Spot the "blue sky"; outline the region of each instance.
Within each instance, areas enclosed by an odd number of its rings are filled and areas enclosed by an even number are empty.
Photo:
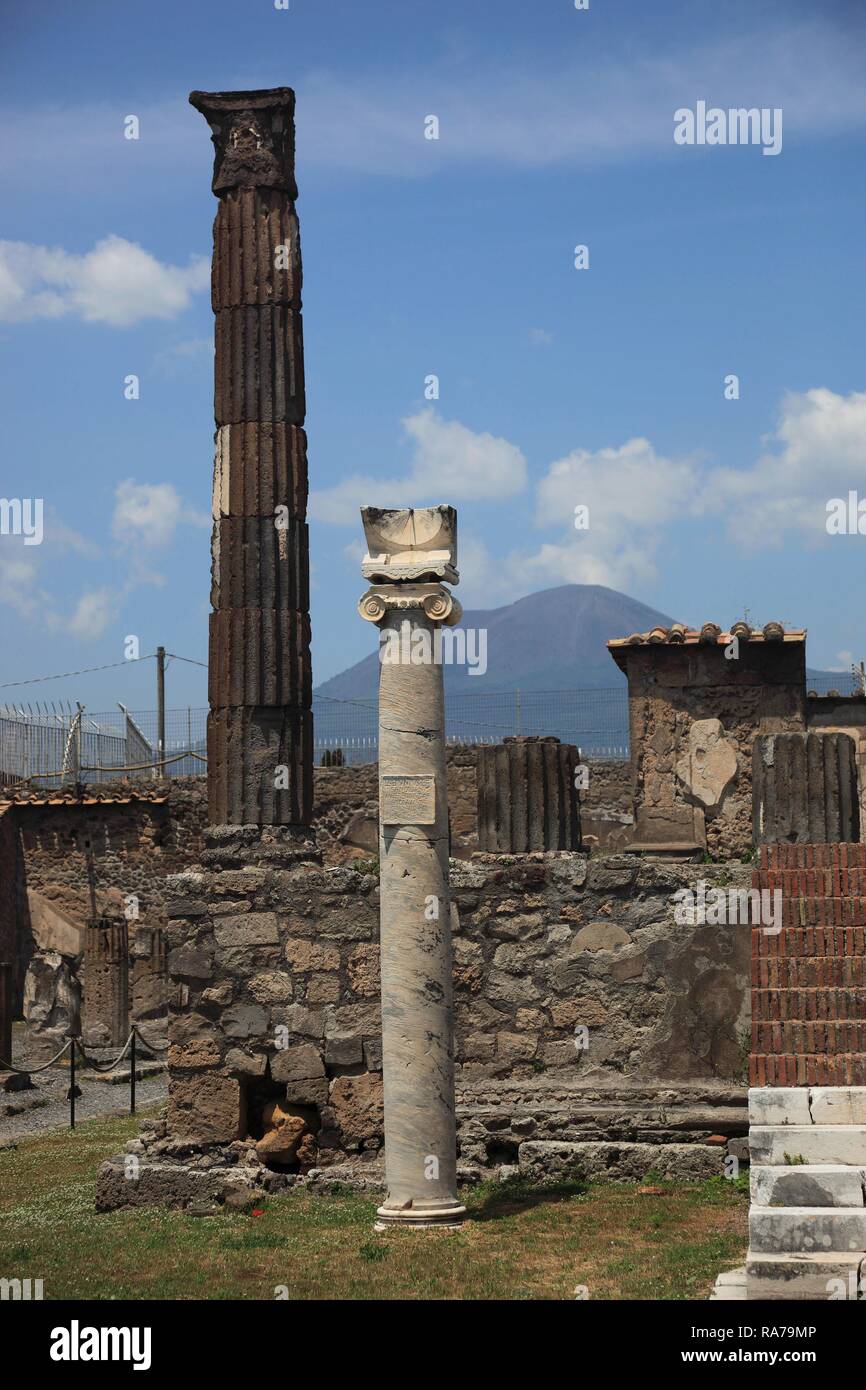
[[[358,504],[454,503],[460,516],[462,602],[478,609],[567,581],[606,583],[686,621],[778,618],[809,629],[809,664],[834,668],[865,655],[862,537],[826,535],[826,500],[866,486],[863,247],[866,243],[866,17],[859,3],[592,0],[584,13],[569,0],[293,0],[284,12],[269,0],[15,5],[2,4],[0,282],[0,358],[4,444],[0,496],[44,498],[45,538],[38,547],[0,536],[1,683],[122,661],[126,636],[200,660],[206,659],[212,435],[212,322],[206,278],[214,207],[208,128],[186,101],[188,90],[292,85],[296,91],[310,460],[314,676],[320,682],[367,653],[376,636],[354,611],[363,586]],[[673,112],[697,104],[783,109],[783,150],[766,157],[758,146],[676,146]],[[152,662],[1,692],[0,699],[81,699],[93,710],[154,705]],[[167,681],[169,706],[206,703],[204,670],[174,662]],[[573,528],[576,504],[590,506],[590,530]],[[140,140],[123,139],[126,115],[139,116]],[[589,270],[574,270],[575,245],[589,246]],[[124,399],[126,375],[140,377],[140,399]],[[439,141],[423,138],[428,114],[440,118]],[[727,375],[739,376],[739,400],[724,399]],[[439,376],[439,400],[425,400],[424,381]]]

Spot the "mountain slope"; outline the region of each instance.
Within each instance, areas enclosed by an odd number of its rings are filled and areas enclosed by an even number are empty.
[[[475,694],[516,690],[564,690],[588,687],[615,687],[625,682],[604,646],[609,638],[645,631],[659,624],[669,626],[674,620],[640,602],[602,585],[565,585],[530,595],[494,610],[466,610],[460,625],[466,629],[482,629],[487,631],[487,672],[483,675],[470,675],[466,666],[444,666],[448,692]],[[333,699],[374,699],[377,695],[379,666],[376,649],[365,659],[317,687],[315,694]]]

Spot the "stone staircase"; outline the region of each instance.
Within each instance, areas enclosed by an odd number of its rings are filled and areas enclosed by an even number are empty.
[[[750,1058],[749,1131],[751,1201],[745,1293],[749,1299],[853,1299],[866,1297],[866,845],[861,844],[763,845],[752,887],[782,893],[782,930],[774,934],[761,925],[752,928],[752,1053]]]

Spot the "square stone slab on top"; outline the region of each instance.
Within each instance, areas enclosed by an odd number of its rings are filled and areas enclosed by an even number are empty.
[[[369,580],[392,581],[420,580],[429,576],[457,584],[459,577],[456,567],[457,553],[457,521],[455,508],[443,505],[426,508],[385,509],[370,507],[362,508],[362,518],[368,549],[361,566],[363,576]]]

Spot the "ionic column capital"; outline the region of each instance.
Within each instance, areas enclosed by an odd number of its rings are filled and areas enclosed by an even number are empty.
[[[358,610],[361,617],[380,626],[392,612],[401,610],[421,612],[431,623],[454,627],[462,617],[462,605],[445,586],[433,583],[425,584],[395,584],[372,585],[362,596],[358,603]]]

